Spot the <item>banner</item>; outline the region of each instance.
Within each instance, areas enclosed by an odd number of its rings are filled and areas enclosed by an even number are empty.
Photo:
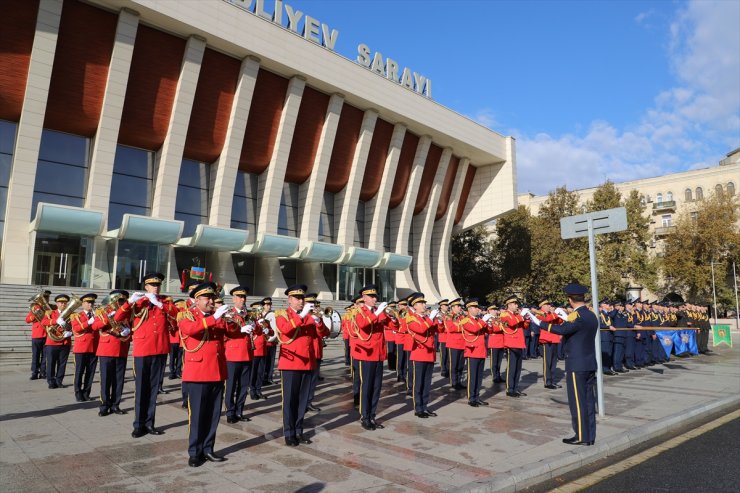
[[[689,351],[688,345],[688,341],[682,335],[683,331],[673,331],[673,341],[675,349],[675,354],[677,355],[685,353]]]
[[[202,281],[205,280],[205,273],[206,271],[204,267],[198,267],[192,266],[190,272],[190,277],[194,280]]]
[[[730,325],[712,325],[713,337],[713,346],[717,346],[720,344],[724,343],[731,347],[732,347],[732,341],[730,329]]]
[[[673,336],[676,331],[654,331],[663,348],[665,352],[667,357],[670,357],[674,342]],[[678,349],[677,352],[678,355]]]

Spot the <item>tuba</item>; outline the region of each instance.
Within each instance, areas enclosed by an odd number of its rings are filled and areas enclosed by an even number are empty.
[[[52,310],[45,298],[42,290],[34,296],[27,301],[30,303],[30,311],[36,319],[36,321],[40,323],[47,314],[52,311]]]
[[[125,326],[121,323],[117,321],[112,317],[108,315],[110,312],[118,310],[120,306],[119,302],[122,298],[125,299],[125,295],[118,293],[107,298],[107,303],[104,302],[103,306],[96,309],[95,312],[95,316],[99,318],[105,324],[110,327],[108,333],[124,341],[130,340],[130,335],[123,337],[121,336],[121,332]]]
[[[81,306],[82,302],[77,296],[71,294],[70,300],[66,308],[60,313],[59,318],[61,318],[68,322],[71,315]],[[65,329],[57,324],[55,323],[46,327],[47,334],[50,339],[55,342],[63,342]]]

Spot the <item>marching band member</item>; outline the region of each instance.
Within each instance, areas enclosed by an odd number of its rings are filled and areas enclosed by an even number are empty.
[[[402,299],[397,302],[399,313],[398,327],[395,335],[397,356],[396,357],[396,364],[397,382],[403,382],[403,386],[404,390],[408,391],[408,385],[407,378],[409,362],[408,357],[409,353],[405,349],[406,339],[408,332],[405,315],[408,310],[408,303],[407,299]]]
[[[316,356],[316,363],[315,368],[311,370],[311,376],[309,386],[309,393],[306,411],[319,412],[321,409],[312,404],[315,394],[315,390],[319,380],[321,363],[323,358],[323,337],[317,337],[313,339],[314,349]],[[318,293],[309,293],[304,298],[304,303],[312,303],[314,306],[314,311],[318,318],[317,325],[317,331],[324,332],[324,328],[328,331],[322,319],[318,314],[320,311],[320,303],[317,299]]]
[[[93,310],[93,304],[97,297],[95,293],[87,293],[80,298],[82,302],[81,311],[70,316],[71,328],[74,335],[73,351],[75,362],[75,370],[74,389],[77,402],[89,401],[93,380],[97,366],[98,360],[96,355],[99,337],[99,332],[92,330],[92,326],[95,322],[95,316]]]
[[[624,368],[625,362],[625,358],[627,347],[627,340],[633,341],[629,330],[619,330],[629,327],[628,315],[625,313],[623,301],[616,300],[613,305],[614,309],[610,314],[612,320],[613,326],[617,329],[614,333],[613,352],[613,368],[616,373],[626,373],[630,370]]]
[[[344,347],[344,364],[351,372],[352,370],[351,366],[350,347],[350,332],[347,326],[348,319],[347,315],[348,311],[354,307],[354,302],[345,308],[345,312],[342,316],[341,327],[342,338]]]
[[[62,341],[55,341],[50,337],[46,337],[45,348],[46,370],[47,383],[50,389],[55,388],[64,388],[63,381],[70,350],[72,333],[66,320],[60,317],[66,307],[70,299],[66,294],[60,294],[55,297],[55,302],[58,308],[48,314],[42,321],[42,325],[45,327],[56,325],[64,329]]]
[[[267,344],[267,337],[264,332],[260,331],[254,333],[252,338],[253,344],[253,355],[250,382],[250,396],[251,400],[259,400],[268,398],[261,391],[263,383],[266,364]],[[263,306],[261,302],[255,302],[250,305],[250,310],[261,310]]]
[[[423,293],[416,292],[409,299],[409,310],[406,317],[408,331],[411,335],[413,343],[410,355],[410,360],[413,366],[413,377],[412,381],[414,413],[416,417],[425,418],[438,415],[428,409],[432,377],[435,360],[434,335],[438,332],[438,327],[434,320],[438,312],[437,310],[432,310],[432,319],[424,314],[426,310],[426,303]]]
[[[562,335],[566,350],[566,373],[568,397],[573,429],[575,433],[574,437],[562,439],[564,443],[576,445],[594,445],[596,430],[596,374],[597,366],[595,350],[595,340],[598,330],[598,322],[595,314],[591,312],[585,304],[586,287],[572,282],[563,288],[574,311],[563,324],[555,325],[541,321],[530,312],[526,314],[534,324],[540,325],[540,330]]]
[[[227,423],[236,423],[240,421],[251,421],[243,413],[246,400],[250,388],[253,354],[253,342],[252,335],[261,330],[248,320],[248,313],[245,306],[248,289],[243,286],[237,286],[228,292],[232,296],[233,310],[233,315],[230,320],[226,320],[228,330],[225,336],[225,356],[228,375],[225,390],[225,402]]]
[[[391,316],[388,323],[385,326],[385,332],[384,336],[386,341],[387,349],[387,355],[388,371],[396,372],[397,354],[396,333],[398,330],[399,325],[398,320]],[[388,304],[388,308],[395,311],[397,307],[397,301],[390,301]]]
[[[445,330],[446,322],[450,315],[449,310],[449,299],[443,299],[438,302],[439,310],[439,314],[436,321],[438,331],[436,337],[437,345],[436,347],[439,352],[440,359],[441,378],[449,378],[449,361],[446,342],[447,335]]]
[[[42,379],[46,379],[46,368],[44,354],[44,350],[47,334],[45,329],[41,322],[47,314],[41,306],[37,304],[29,311],[24,322],[32,324],[31,335],[32,347],[31,375],[30,380]],[[52,291],[46,290],[43,293],[43,297],[47,305]]]
[[[557,365],[558,357],[557,355],[558,347],[562,336],[545,331],[539,331],[539,342],[543,347],[543,373],[544,387],[547,389],[557,389],[562,387],[554,383],[554,376]],[[538,304],[541,313],[537,315],[538,319],[543,322],[553,324],[559,324],[563,321],[554,311],[553,305],[549,299],[543,299]]]
[[[164,275],[160,273],[151,273],[146,275],[143,282],[145,293],[137,292],[132,294],[116,313],[114,318],[118,322],[126,322],[133,317],[132,332],[135,382],[136,386],[135,399],[135,418],[133,425],[132,437],[138,438],[147,434],[160,435],[165,433],[154,426],[156,409],[156,402],[166,358],[169,351],[169,334],[174,330],[171,320],[176,320],[177,308],[170,302],[163,301],[163,297],[158,295]]]
[[[386,347],[384,339],[384,324],[389,320],[385,310],[387,303],[383,302],[376,306],[378,296],[376,285],[370,284],[359,290],[365,305],[355,311],[352,322],[357,339],[354,345],[352,356],[358,363],[357,367],[359,372],[360,386],[360,402],[361,426],[367,430],[373,430],[384,427],[376,422],[376,413],[381,391],[383,368],[383,362],[386,357]]]
[[[214,299],[217,295],[215,283],[206,282],[198,285],[189,294],[195,301],[195,306],[180,315],[178,325],[183,342],[184,357],[183,380],[188,385],[189,429],[188,466],[197,468],[206,461],[220,462],[227,459],[214,453],[215,437],[219,421],[225,381],[227,377],[226,361],[224,353],[224,338],[227,328],[223,315],[230,309],[224,305],[214,310]]]
[[[351,376],[353,383],[353,402],[354,406],[359,406],[360,400],[360,385],[359,362],[353,357],[355,345],[357,341],[357,334],[353,323],[355,312],[364,306],[364,301],[360,295],[354,298],[354,305],[347,315],[347,324],[349,335],[349,340],[351,367]]]
[[[296,446],[300,443],[310,444],[311,440],[304,434],[303,423],[308,400],[311,373],[316,365],[314,339],[328,335],[328,331],[313,312],[313,305],[304,303],[304,298],[307,289],[306,285],[297,284],[288,288],[285,293],[288,297],[288,309],[275,311],[278,341],[280,347],[278,368],[281,372],[281,385],[284,439],[287,446]]]
[[[507,371],[506,376],[507,390],[506,395],[510,397],[518,397],[527,395],[519,390],[519,382],[521,373],[522,361],[522,352],[525,348],[524,328],[528,325],[529,321],[524,319],[519,312],[519,308],[520,302],[516,296],[512,296],[504,301],[504,305],[508,308],[501,311],[500,320],[504,325],[503,329],[504,333],[504,345],[507,350]]]
[[[465,345],[464,354],[467,361],[467,392],[468,404],[473,407],[477,407],[481,405],[489,405],[480,399],[480,391],[482,384],[486,354],[485,334],[489,331],[488,321],[493,324],[492,317],[487,313],[483,319],[478,318],[481,312],[477,298],[469,298],[465,304],[467,315],[460,321],[461,333]]]
[[[263,375],[263,386],[272,385],[274,384],[274,373],[277,350],[277,344],[276,340],[271,341],[267,339],[266,343],[265,354],[265,365]],[[263,306],[262,318],[265,318],[272,310],[272,300],[269,296],[261,300],[262,308]]]
[[[446,321],[446,344],[449,354],[450,376],[450,382],[452,389],[459,390],[466,388],[462,383],[464,375],[464,351],[465,345],[462,334],[462,328],[460,323],[453,320],[462,318],[463,314],[463,302],[461,298],[456,298],[449,303],[454,318]]]
[[[129,294],[126,290],[112,290],[108,296],[113,297],[119,296],[117,303],[100,308],[91,329],[100,335],[96,353],[100,363],[100,405],[98,415],[102,417],[111,413],[120,414],[127,414],[120,407],[123,389],[125,373],[131,337],[131,330],[128,324],[114,322],[114,316],[118,308],[128,298]],[[118,325],[120,330],[116,333],[111,332],[114,324]]]
[[[501,365],[504,353],[504,337],[503,326],[499,319],[499,313],[495,305],[491,304],[487,309],[487,314],[491,315],[494,323],[488,338],[488,346],[490,357],[490,362],[491,372],[494,384],[506,382],[501,376]]]

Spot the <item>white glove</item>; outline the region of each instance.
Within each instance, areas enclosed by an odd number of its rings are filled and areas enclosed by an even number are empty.
[[[388,305],[388,303],[386,302],[382,302],[377,306],[375,312],[373,313],[377,316],[380,316],[381,313],[383,313]]]
[[[492,315],[487,313],[488,314],[483,315],[482,320],[487,323],[487,322],[493,318],[493,316]]]
[[[439,312],[437,309],[434,309],[430,312],[429,317],[430,318],[433,320],[436,318]]]
[[[254,326],[251,324],[247,324],[249,325],[242,326],[240,331],[243,333],[250,335],[252,334],[254,330]]]
[[[109,318],[111,318],[115,316],[116,312],[117,311],[112,311],[107,314]]]
[[[523,317],[528,315],[530,312],[531,311],[527,308],[523,308],[520,313]]]
[[[533,313],[529,312],[527,314],[532,322],[533,323],[538,326],[540,326],[541,322]]]
[[[140,299],[144,297],[144,294],[140,292],[135,292],[129,297],[128,301],[131,305],[135,303]]]
[[[95,318],[96,317],[92,317],[88,319],[88,326],[90,327],[94,324]]]
[[[306,303],[303,308],[299,315],[301,319],[305,319],[305,318],[308,314],[308,313],[312,311],[314,307],[314,303]]]
[[[56,324],[62,327],[66,326],[67,322],[61,317],[60,317],[56,320]]]
[[[314,322],[317,326],[320,325],[321,321],[321,319],[316,315],[312,315]]]
[[[260,326],[264,326],[264,325],[266,321],[264,318],[259,318],[257,321],[257,322]]]
[[[163,309],[163,304],[158,300],[157,296],[153,293],[146,293],[146,297],[150,302],[152,305],[156,306],[161,309],[162,307]]]
[[[219,320],[229,309],[230,308],[226,305],[221,305],[223,306],[218,307],[213,315],[214,319]]]
[[[63,334],[63,338],[71,338],[73,334],[73,332],[69,331],[65,331]]]
[[[568,318],[568,314],[567,313],[564,309],[560,308],[556,308],[558,309],[555,309],[555,314],[559,317],[564,320]]]
[[[131,329],[127,327],[122,329],[120,334],[122,338],[123,337],[127,337],[131,333]]]

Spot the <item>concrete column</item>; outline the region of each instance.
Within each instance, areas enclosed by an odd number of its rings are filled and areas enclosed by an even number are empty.
[[[452,155],[452,148],[445,148],[442,153],[432,186],[429,198],[426,207],[416,218],[414,222],[414,236],[416,256],[413,260],[415,267],[414,271],[418,287],[429,298],[436,300],[440,298],[435,282],[432,270],[431,259],[433,253],[432,240],[436,213],[445,177]]]
[[[319,224],[324,194],[325,185],[339,120],[344,102],[344,96],[340,94],[333,94],[329,101],[316,155],[314,160],[312,172],[308,180],[299,186],[299,211],[303,211],[300,224],[300,237],[302,241],[318,241]]]
[[[6,207],[4,234],[0,260],[1,266],[0,283],[29,284],[31,276],[34,246],[29,235],[29,223],[35,213],[32,209],[33,195],[40,144],[52,70],[57,42],[62,6],[62,0],[40,0],[35,32],[28,72],[21,115],[16,131],[16,137]]]
[[[179,176],[189,122],[203,56],[206,46],[206,40],[199,36],[191,36],[187,42],[174,100],[167,133],[162,147],[156,155],[156,170],[155,187],[152,208],[152,217],[167,219],[174,219]]]
[[[457,210],[464,181],[469,165],[469,160],[466,158],[462,158],[459,163],[447,210],[445,214],[440,220],[436,221],[432,238],[432,246],[433,252],[437,252],[436,257],[437,266],[436,271],[437,290],[444,297],[451,299],[459,297],[453,282],[451,273],[450,256],[450,248],[455,216]]]
[[[258,194],[261,198],[259,202],[259,215],[257,223],[257,232],[275,234],[277,233],[280,204],[287,165],[298,113],[306,80],[301,76],[295,76],[290,80],[287,90],[284,106],[282,111],[275,144],[269,166],[259,177]]]
[[[92,146],[89,176],[85,201],[85,208],[108,214],[111,185],[120,123],[139,20],[138,12],[123,8],[119,14],[116,32],[98,128]]]
[[[349,179],[343,190],[336,194],[334,207],[335,213],[335,222],[337,234],[337,244],[347,247],[354,245],[354,233],[357,207],[365,169],[378,113],[373,109],[365,111],[361,127],[360,135],[354,152]]]
[[[239,74],[239,78],[232,106],[224,147],[217,161],[212,164],[213,190],[209,216],[209,225],[229,228],[231,224],[232,207],[235,184],[249,114],[260,64],[260,59],[248,55],[242,62]],[[255,233],[251,230],[250,236]]]
[[[393,249],[396,254],[409,255],[409,233],[412,223],[415,204],[428,151],[432,141],[430,136],[426,135],[419,139],[406,194],[401,204],[391,211],[391,237],[396,239]],[[398,296],[403,296],[417,290],[411,271],[411,269],[397,272],[396,281]]]
[[[254,294],[258,296],[285,297],[284,292],[287,288],[287,284],[285,281],[281,271],[278,258],[270,257],[257,257],[255,260],[255,279]]]
[[[390,141],[388,154],[386,159],[383,173],[380,188],[376,196],[366,203],[366,212],[365,233],[368,240],[368,248],[372,250],[383,251],[384,247],[383,243],[389,202],[392,191],[392,183],[395,177],[398,163],[406,131],[406,125],[399,123],[396,124]]]

